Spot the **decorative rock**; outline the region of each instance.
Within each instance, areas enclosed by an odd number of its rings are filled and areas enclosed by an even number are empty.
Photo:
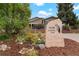
[[[11,49],[11,47],[8,47],[8,49]]]
[[[42,49],[46,48],[45,47],[45,45],[43,44],[39,44],[39,48]]]
[[[24,47],[18,52],[21,54],[25,54],[28,49],[29,48],[24,48]]]
[[[4,51],[8,48],[7,45],[3,44],[2,43],[1,48],[0,50]]]
[[[24,42],[19,42],[17,43],[22,45],[23,43]]]
[[[0,46],[0,50],[4,51],[8,49],[11,49],[11,47],[6,46],[8,45],[3,44],[1,45]]]
[[[27,54],[31,52],[34,48],[33,46],[31,49],[25,48],[24,47],[18,52],[21,54]]]

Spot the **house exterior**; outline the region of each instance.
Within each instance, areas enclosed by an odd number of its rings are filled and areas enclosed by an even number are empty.
[[[52,17],[54,16],[47,18],[46,19],[37,17],[30,19],[29,25],[30,25],[32,29],[44,29],[46,24],[49,22],[49,21],[58,19],[58,17]]]
[[[40,18],[36,17],[31,19],[30,20],[29,25],[30,25],[32,29],[43,29],[44,27],[44,22],[45,24],[44,18]]]
[[[59,19],[58,17],[52,17],[54,16],[47,18],[45,19],[45,23],[46,25],[49,21]]]
[[[35,17],[35,18],[30,19],[30,23],[28,24],[44,24],[44,18]]]

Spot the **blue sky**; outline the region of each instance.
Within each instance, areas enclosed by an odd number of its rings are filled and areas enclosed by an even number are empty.
[[[57,18],[57,4],[53,3],[30,3],[30,8],[32,12],[31,11],[32,15],[31,13],[31,18],[37,17],[46,18],[53,16],[56,16]],[[79,3],[75,3],[77,4],[74,4],[74,11],[73,9],[74,13],[76,13],[76,14],[78,17],[79,19]]]

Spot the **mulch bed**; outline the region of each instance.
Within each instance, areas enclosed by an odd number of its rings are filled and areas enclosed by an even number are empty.
[[[72,40],[67,39],[63,40],[65,41],[65,47],[57,47],[59,48],[55,47],[49,48],[41,49],[43,50],[38,49],[40,57],[41,56],[79,56],[79,43]]]
[[[40,56],[75,56],[79,55],[79,43],[72,40],[67,39],[63,40],[65,41],[65,47],[57,47],[59,48],[55,47],[49,48],[40,49],[38,48],[39,49],[36,48],[39,53],[37,54]],[[29,44],[27,44],[25,43],[21,45],[11,41],[10,43],[10,41],[8,42],[9,41],[5,42],[7,41],[3,42],[3,43],[9,45],[7,46],[11,46],[11,49],[9,50],[4,51],[0,51],[0,56],[24,56],[18,53],[23,47],[29,48],[33,47]],[[1,42],[0,40],[0,44],[2,44]]]
[[[6,41],[8,42],[4,41],[3,43],[0,42],[0,44],[6,44],[7,45],[11,47],[11,49],[9,50],[4,51],[0,51],[0,56],[24,56],[18,52],[24,47],[27,48],[29,48],[33,47],[29,44],[23,43],[25,44],[20,45],[22,44],[17,44],[16,42],[8,41],[10,42]]]

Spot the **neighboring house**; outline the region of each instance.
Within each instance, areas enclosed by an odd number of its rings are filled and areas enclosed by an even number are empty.
[[[41,29],[45,27],[43,26],[45,22],[44,19],[45,18],[40,18],[36,17],[31,19],[30,20],[29,25],[30,25],[32,29]]]
[[[44,24],[44,18],[35,17],[35,18],[30,19],[30,24]]]
[[[45,23],[46,25],[49,21],[58,19],[60,18],[56,17],[53,16],[45,19]]]
[[[30,19],[29,25],[30,25],[32,29],[44,29],[46,24],[49,22],[49,21],[58,19],[58,17],[52,17],[54,16],[47,18],[46,19],[37,17]]]

